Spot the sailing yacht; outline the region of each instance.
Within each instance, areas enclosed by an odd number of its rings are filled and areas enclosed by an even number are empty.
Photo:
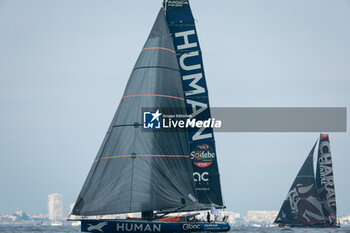
[[[316,175],[314,171],[314,152],[317,142],[316,142],[296,177],[283,203],[279,213],[275,221],[281,227],[289,226],[290,227],[301,227],[324,228],[334,228],[341,227],[337,224],[336,211],[336,205],[334,179],[329,137],[329,134],[321,134],[319,140],[318,153],[316,165]]]
[[[166,108],[169,114],[183,114],[199,120],[207,120],[211,118],[208,97],[208,93],[203,66],[202,57],[194,21],[188,0],[165,0],[161,8],[148,38],[132,71],[123,96],[73,209],[70,220],[81,220],[81,230],[85,232],[162,232],[227,231],[231,228],[226,222],[214,221],[201,221],[195,218],[197,211],[225,209],[222,197],[213,128],[195,128],[190,130],[161,128],[161,109]],[[105,216],[141,212],[141,218],[112,219]],[[169,213],[189,212],[192,214],[169,217]]]

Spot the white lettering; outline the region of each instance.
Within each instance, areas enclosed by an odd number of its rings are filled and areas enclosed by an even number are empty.
[[[160,232],[161,230],[161,224],[154,224],[153,227],[153,231],[157,231]]]
[[[183,224],[182,228],[186,231],[187,230],[200,230],[200,225],[198,224],[190,224],[186,223],[188,224]]]
[[[193,95],[200,94],[205,92],[205,89],[197,84],[199,80],[203,77],[202,73],[196,73],[198,74],[187,75],[183,76],[183,80],[188,80],[193,79],[193,81],[188,85],[193,88],[194,88],[194,90],[186,91],[185,94],[187,96]]]
[[[196,42],[192,43],[189,43],[189,39],[188,36],[190,35],[194,35],[195,33],[195,31],[194,30],[190,30],[188,31],[187,31],[175,33],[175,37],[181,37],[179,36],[183,37],[184,41],[184,44],[182,45],[178,45],[177,48],[178,50],[191,48],[196,47],[197,47],[197,43]]]
[[[117,231],[121,231],[119,230],[124,231],[124,223],[119,224],[121,223],[117,223]]]
[[[208,175],[210,174],[207,172],[203,172],[201,175],[199,172],[195,172],[193,173],[194,181],[198,182],[205,181],[205,182],[209,181]]]
[[[211,126],[212,121],[209,119],[203,122],[203,127],[207,128]]]
[[[137,232],[147,232],[145,231],[154,232],[160,232],[161,230],[161,224],[152,224],[153,229],[152,229],[150,224],[145,224],[147,225],[141,224],[136,224],[129,223],[123,224],[125,223],[117,223],[116,230],[119,231]]]
[[[200,128],[194,135],[192,138],[193,141],[204,139],[210,138],[214,137],[212,135],[212,133],[202,134],[205,128]]]
[[[180,58],[179,59],[180,67],[184,70],[188,71],[190,70],[201,69],[201,65],[200,64],[192,65],[189,66],[185,65],[184,60],[189,57],[199,56],[199,52],[197,51],[193,51],[195,52],[191,52],[182,54]]]
[[[202,128],[203,126],[203,121],[197,121],[196,124],[197,129],[198,128]]]
[[[178,125],[179,125],[180,128],[183,128],[184,126],[184,121],[179,121]]]
[[[186,126],[187,128],[191,127],[194,128],[195,127],[196,119],[191,119],[193,120],[187,119]]]
[[[188,104],[192,105],[192,114],[190,114],[192,117],[193,118],[207,109],[207,104],[202,103],[197,101],[187,99],[186,102]],[[200,107],[197,111],[197,106]]]
[[[128,231],[133,231],[133,224],[130,224],[126,223],[125,230]],[[136,225],[136,224],[135,223],[135,225]],[[129,226],[129,227],[128,228],[128,226]]]
[[[207,177],[209,174],[208,172],[204,172],[203,174],[202,172],[202,180],[206,182],[210,179]]]
[[[152,232],[152,230],[149,224],[147,224],[144,230],[144,231],[148,231]]]
[[[215,121],[215,123],[214,127],[217,128],[221,128],[222,123],[219,119],[218,121]]]
[[[321,154],[320,157],[318,161],[320,165],[319,164],[320,177],[322,186],[325,188],[327,201],[328,206],[334,206],[335,204],[335,197],[334,182],[332,174],[333,170],[331,166],[332,166],[332,163],[330,150],[330,146],[328,141],[324,141],[320,143],[320,150]]]
[[[211,153],[210,151],[204,151],[200,152],[196,151],[192,151],[191,154],[191,159],[198,159],[202,160],[207,159],[214,159],[215,157],[215,153]]]
[[[134,224],[134,231],[143,231],[143,224],[139,224],[138,226],[138,224]]]
[[[331,158],[331,153],[324,153],[324,155],[323,153],[319,159],[319,163],[322,165],[330,164],[332,163]]]

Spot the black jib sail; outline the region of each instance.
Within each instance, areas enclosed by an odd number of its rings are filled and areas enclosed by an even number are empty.
[[[208,120],[211,116],[209,102],[208,93],[203,66],[201,50],[199,44],[194,21],[188,0],[164,0],[164,7],[166,10],[166,18],[173,40],[181,75],[187,114],[198,120]],[[214,136],[212,128],[197,128],[194,130],[189,130],[189,143],[194,172],[193,174],[199,203],[207,204],[208,208],[212,204],[219,208],[223,208],[223,202],[221,193],[220,178],[217,161]]]
[[[324,217],[321,204],[318,197],[317,190],[314,173],[313,162],[314,150],[317,142],[316,142],[296,177],[290,189],[278,215],[276,218],[275,223],[299,226],[307,225],[311,225],[318,224],[324,222]]]
[[[183,207],[197,204],[197,196],[193,180],[191,179],[193,171],[188,143],[188,132],[181,130],[168,132],[164,129],[159,131],[153,130],[145,133],[142,129],[142,107],[185,109],[184,97],[177,59],[163,9],[161,9],[150,34],[131,74],[123,97],[81,191],[72,212],[75,215],[99,215],[138,212],[144,212],[156,210],[172,209],[180,211]]]
[[[335,192],[334,179],[331,154],[330,143],[329,139],[328,134],[321,134],[320,139],[318,153],[316,171],[316,181],[318,192],[322,205],[322,207],[326,223],[332,225],[336,225],[336,203]]]

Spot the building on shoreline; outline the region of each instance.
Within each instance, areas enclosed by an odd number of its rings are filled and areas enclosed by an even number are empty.
[[[49,194],[48,197],[48,215],[51,222],[58,222],[62,220],[63,220],[63,195],[61,194],[56,193],[52,194]]]

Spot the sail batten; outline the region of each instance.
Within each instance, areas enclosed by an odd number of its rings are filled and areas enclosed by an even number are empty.
[[[135,94],[133,95],[129,95],[121,97],[123,98],[138,97],[146,96],[161,97],[172,98],[181,100],[185,100],[184,99],[183,97],[173,96],[168,95],[156,94]]]
[[[119,155],[117,156],[102,157],[99,159],[94,161],[94,162],[98,162],[102,160],[105,160],[119,158],[128,158],[145,157],[162,158],[188,158],[191,156],[185,155]]]

